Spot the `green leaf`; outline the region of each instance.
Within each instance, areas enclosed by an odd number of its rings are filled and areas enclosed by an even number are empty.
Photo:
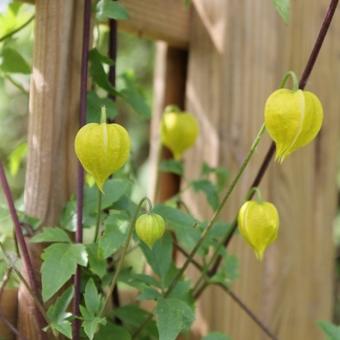
[[[105,71],[103,64],[112,64],[112,60],[108,58],[103,55],[96,49],[92,49],[89,54],[90,66],[90,73],[93,80],[96,84],[105,90],[110,93],[115,93],[115,90],[111,84]]]
[[[225,335],[221,333],[216,332],[212,332],[214,333],[211,333],[204,337],[203,338],[202,340],[233,340],[230,337]]]
[[[129,73],[124,73],[122,78],[124,85],[124,89],[120,90],[120,94],[123,98],[132,108],[136,113],[140,114],[142,118],[147,119],[151,118],[151,110],[146,102],[144,97],[141,92],[137,87],[136,82],[134,75]]]
[[[108,208],[114,203],[118,201],[123,195],[128,193],[131,189],[131,181],[124,179],[115,178],[107,181],[104,186],[104,193],[102,196],[102,208],[103,210]],[[91,212],[97,213],[98,190],[96,186],[91,188],[85,188],[84,201],[84,207],[86,211]]]
[[[137,296],[137,300],[141,301],[148,300],[156,300],[160,298],[162,296],[156,289],[148,287],[144,289],[143,289],[139,295]]]
[[[102,253],[104,259],[108,258],[110,256],[116,252],[125,242],[127,235],[126,230],[122,231],[122,229],[118,227],[117,223],[118,221],[114,224],[107,224],[104,231],[103,235],[99,241],[99,248]],[[128,222],[126,222],[126,227],[128,224]]]
[[[272,0],[275,8],[279,15],[281,16],[285,23],[287,23],[289,19],[290,7],[290,0]]]
[[[43,231],[33,237],[30,241],[32,243],[53,242],[63,242],[70,243],[72,242],[70,238],[66,232],[62,229],[58,227],[47,227],[49,228],[44,228]]]
[[[168,272],[172,263],[172,257],[173,249],[172,238],[169,233],[165,233],[163,237],[154,244],[152,250],[144,244],[140,245],[147,260],[149,264],[152,268],[155,273],[160,277],[163,283],[166,275]]]
[[[159,333],[159,340],[175,340],[181,331],[189,329],[191,325],[195,318],[194,313],[192,309],[189,305],[182,301],[174,298],[163,298],[158,301],[155,313],[157,318],[157,326]]]
[[[68,307],[72,301],[73,293],[73,287],[69,287],[60,297],[58,297],[55,303],[49,307],[47,313],[51,328],[61,333],[67,337],[71,339],[72,337],[71,321],[67,319],[73,314],[67,312]]]
[[[113,333],[114,335],[114,340],[131,340],[131,336],[129,332],[124,328],[122,327],[109,322],[107,322],[107,324],[103,326],[100,327],[100,329],[93,339],[98,340],[112,340],[113,338]]]
[[[201,172],[202,176],[207,176],[211,174],[215,175],[216,181],[216,186],[218,190],[218,191],[222,191],[224,189],[229,177],[229,173],[227,169],[223,167],[212,167],[208,165],[208,164],[204,162],[202,166]]]
[[[211,278],[211,282],[221,282],[221,283],[229,285],[235,280],[239,277],[239,261],[237,257],[233,255],[228,255],[227,252],[224,252],[224,257],[223,262],[218,272]]]
[[[9,156],[9,167],[10,173],[13,177],[16,176],[19,170],[21,164],[24,158],[26,157],[28,149],[27,143],[24,143],[20,144],[13,150]]]
[[[101,309],[102,301],[101,295],[98,293],[97,288],[92,278],[87,281],[87,282],[84,295],[85,305],[88,311],[94,315],[97,315]]]
[[[142,309],[137,305],[133,304],[129,304],[119,308],[116,308],[113,312],[114,316],[115,316],[122,320],[123,323],[129,325],[136,327],[138,327],[149,317],[150,313]]]
[[[102,107],[106,106],[107,118],[112,119],[116,118],[118,114],[117,108],[114,101],[112,99],[105,97],[99,97],[96,92],[92,91],[87,93],[87,122],[99,123],[100,119],[101,111]]]
[[[125,20],[129,18],[127,10],[123,6],[120,2],[111,0],[100,0],[97,4],[97,14],[96,16],[98,20],[114,19],[117,20]]]
[[[318,321],[317,323],[320,328],[327,336],[327,340],[340,340],[340,326],[335,325],[328,321],[320,320],[322,321]]]
[[[56,243],[51,245],[45,249],[42,255],[43,263],[41,268],[42,280],[42,296],[44,301],[46,301],[52,297],[75,273],[77,265],[86,266],[88,261],[88,258],[85,246],[81,244]]]
[[[131,268],[129,268],[122,271],[119,276],[119,281],[124,283],[139,290],[144,290],[142,289],[148,288],[152,286],[160,288],[161,286],[159,282],[154,277],[144,274],[132,272]]]
[[[192,186],[195,191],[202,191],[206,196],[208,202],[214,211],[215,210],[216,210],[219,205],[219,197],[217,189],[213,183],[209,180],[205,179],[199,179],[201,180],[196,180],[191,182]]]
[[[180,176],[184,174],[183,173],[184,170],[182,161],[178,160],[174,160],[170,159],[171,160],[162,160],[160,163],[159,170],[162,172],[166,172],[175,174]]]
[[[190,215],[176,208],[163,204],[159,204],[154,207],[153,211],[161,215],[167,222],[167,227],[175,232],[179,243],[186,249],[192,249],[195,245],[200,237],[200,233],[198,229],[193,227],[197,221]]]
[[[80,310],[83,318],[82,326],[86,335],[88,336],[90,340],[94,339],[94,335],[98,332],[101,325],[105,325],[106,323],[106,319],[102,317],[97,317],[90,313],[82,306],[80,306]]]
[[[24,58],[15,50],[11,48],[7,47],[2,50],[2,62],[0,66],[1,70],[6,73],[14,73],[29,74],[31,73],[31,69],[30,67]]]
[[[88,257],[90,270],[101,278],[103,278],[107,272],[107,263],[98,244],[96,243],[91,243],[93,244],[89,244],[85,247],[87,247]]]

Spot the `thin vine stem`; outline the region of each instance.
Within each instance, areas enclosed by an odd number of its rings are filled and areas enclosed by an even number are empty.
[[[15,228],[15,232],[18,243],[25,267],[28,276],[29,284],[32,290],[33,295],[37,298],[37,300],[41,301],[41,297],[34,271],[34,269],[26,241],[24,237],[13,199],[9,186],[2,162],[0,160],[0,180],[3,192],[6,199],[11,217]],[[42,314],[37,307],[35,311],[35,316],[41,333],[42,339],[47,339],[47,335],[42,330],[46,324]]]
[[[35,15],[32,15],[29,19],[20,26],[12,31],[6,34],[1,37],[0,38],[0,42],[1,42],[11,37],[23,29],[27,26],[35,19]]]
[[[84,0],[83,25],[83,30],[82,34],[83,38],[82,50],[81,69],[80,92],[80,101],[79,124],[81,128],[86,123],[87,101],[87,91],[88,69],[88,62],[90,41],[91,21],[91,0]],[[82,243],[83,239],[83,226],[84,182],[84,171],[79,161],[78,162],[77,185],[77,216],[75,242]],[[81,322],[79,318],[80,314],[81,284],[81,271],[80,266],[77,266],[76,272],[74,276],[74,285],[75,289],[72,310],[74,318],[72,324],[72,340],[80,340],[80,330]]]
[[[339,0],[331,0],[327,11],[323,21],[318,35],[301,77],[299,84],[299,89],[304,89],[308,81],[312,71],[314,67],[319,54],[328,31],[338,5]],[[258,187],[262,180],[274,155],[275,151],[275,145],[276,144],[272,143],[269,148],[251,186],[250,187],[249,191],[254,187]],[[216,274],[221,263],[224,257],[215,252],[215,258],[211,268],[209,271],[209,276]],[[227,248],[235,233],[237,228],[237,219],[235,218],[230,231],[222,243],[225,248]],[[248,199],[252,198],[255,192],[253,192]]]
[[[0,312],[0,321],[4,323],[17,338],[17,339],[22,340],[28,340],[27,338],[23,336],[13,324]]]
[[[96,222],[95,231],[94,242],[97,242],[99,236],[100,230],[101,221],[102,209],[102,191],[98,189],[98,194],[97,211],[97,218]]]
[[[264,123],[258,132],[256,137],[249,151],[241,165],[239,170],[235,177],[231,183],[224,197],[218,207],[214,213],[207,226],[204,230],[200,238],[186,259],[186,260],[177,274],[169,285],[168,289],[164,292],[164,297],[166,297],[170,294],[177,284],[177,283],[189,265],[192,261],[195,255],[206,238],[209,232],[213,226],[217,219],[221,211],[225,205],[232,193],[243,174],[246,168],[255,152],[258,145],[265,130]],[[132,336],[135,338],[151,320],[154,314],[151,314],[141,325]]]
[[[46,322],[46,325],[48,322],[48,318],[45,310],[44,307],[41,302],[34,293],[31,287],[23,275],[13,262],[9,255],[6,251],[2,243],[0,241],[0,248],[4,256],[6,262],[8,267],[10,268],[15,272],[21,282],[25,287],[31,296],[37,308],[40,312]]]
[[[147,203],[148,207],[148,211],[152,209],[152,205],[150,201],[147,197],[146,197],[141,200],[136,209],[136,211],[129,227],[128,235],[121,254],[116,266],[115,269],[112,280],[101,310],[98,316],[102,316],[111,297],[116,285],[118,277],[120,272],[126,255],[128,251],[129,245],[132,238],[134,228],[136,221],[144,203]]]

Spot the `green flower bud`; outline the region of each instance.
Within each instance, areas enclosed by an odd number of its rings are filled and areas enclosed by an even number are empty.
[[[273,204],[269,202],[259,202],[252,200],[244,203],[241,208],[238,215],[238,225],[240,233],[243,237],[250,245],[254,249],[257,259],[261,260],[266,249],[277,237],[279,226],[279,216],[277,210]]]
[[[170,149],[173,154],[175,159],[180,159],[183,153],[188,149],[193,146],[198,136],[199,132],[199,125],[197,120],[192,114],[183,112],[171,111],[167,110],[163,115],[161,125],[161,140],[164,145]]]
[[[137,236],[144,242],[148,245],[150,249],[153,247],[154,243],[162,237],[165,231],[165,223],[164,219],[160,215],[153,213],[143,214],[137,219],[135,228]]]

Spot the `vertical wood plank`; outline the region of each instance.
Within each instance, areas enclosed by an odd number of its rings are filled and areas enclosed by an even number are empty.
[[[160,151],[162,159],[169,159],[171,156],[169,151],[164,149],[160,150],[160,123],[163,111],[167,105],[176,105],[183,109],[185,98],[185,87],[187,68],[187,62],[188,56],[187,51],[169,46],[163,42],[157,42],[156,47],[156,63],[154,81],[154,99],[153,116],[151,124],[150,162],[150,169],[151,175],[150,177],[153,181],[150,186],[150,191],[149,195],[154,198],[158,202],[162,202],[178,192],[180,183],[180,178],[174,174],[162,173],[159,174],[159,190],[156,195],[156,188],[158,160]]]
[[[265,199],[273,201],[279,209],[281,218],[281,228],[278,241],[269,250],[263,263],[258,263],[253,253],[240,237],[235,236],[230,252],[240,257],[240,278],[235,286],[236,292],[264,321],[281,339],[299,340],[304,339],[321,339],[321,334],[314,322],[320,319],[331,319],[333,258],[332,221],[335,215],[335,191],[336,157],[339,135],[340,116],[336,110],[337,94],[340,76],[339,52],[340,44],[335,35],[340,32],[336,19],[323,49],[308,87],[319,95],[325,107],[325,123],[321,134],[316,142],[288,158],[282,166],[273,164],[261,187]],[[233,174],[237,170],[263,120],[263,106],[267,97],[278,85],[281,77],[288,69],[293,69],[300,75],[319,29],[329,1],[307,0],[295,2],[292,11],[294,20],[286,27],[274,11],[271,2],[256,2],[249,0],[223,2],[216,0],[195,0],[191,26],[190,52],[187,88],[187,109],[197,115],[200,120],[202,132],[196,147],[187,157],[186,175],[189,179],[197,176],[202,160],[214,165],[220,164],[228,167]],[[207,290],[203,297],[202,308],[212,330],[222,331],[236,339],[264,340],[265,336],[245,314],[217,288]],[[267,148],[270,139],[265,136],[254,159],[222,215],[226,219],[231,221],[237,211]],[[206,217],[210,215],[209,208],[202,209],[202,200],[193,195],[188,197],[196,213]]]
[[[43,225],[54,226],[58,219],[62,208],[74,190],[76,177],[76,161],[73,149],[73,139],[78,128],[80,72],[82,37],[82,23],[83,1],[54,0],[56,1],[36,0],[36,9],[35,38],[34,45],[33,68],[31,82],[28,139],[29,147],[24,198],[26,213],[39,219]],[[38,339],[32,311],[34,305],[30,296],[26,289],[22,285],[19,290],[19,327],[22,334],[29,339]],[[39,273],[41,248],[32,245],[31,251],[37,273]]]

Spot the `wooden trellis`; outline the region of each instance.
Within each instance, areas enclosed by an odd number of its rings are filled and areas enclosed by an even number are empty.
[[[222,164],[233,171],[238,167],[261,123],[264,100],[277,85],[286,70],[293,69],[299,74],[305,64],[329,0],[302,0],[293,2],[293,19],[286,27],[274,11],[270,0],[255,1],[251,0],[194,0],[190,9],[185,8],[182,0],[122,0],[130,15],[130,19],[119,24],[120,29],[164,41],[158,48],[158,63],[155,79],[155,108],[154,112],[151,157],[155,158],[159,117],[165,105],[171,103],[183,105],[199,118],[202,132],[196,147],[186,158],[186,177],[195,177],[203,160],[212,165]],[[241,278],[234,289],[283,340],[321,339],[321,334],[315,325],[315,320],[332,318],[333,274],[332,222],[336,212],[336,159],[338,149],[340,120],[338,91],[340,83],[340,18],[337,12],[336,24],[332,26],[308,87],[318,93],[325,107],[325,123],[318,140],[302,152],[298,152],[281,166],[272,165],[261,188],[266,198],[274,201],[280,211],[281,229],[279,240],[270,250],[263,264],[257,263],[249,249],[235,238],[231,251],[241,258]],[[76,178],[75,170],[76,166],[72,143],[77,128],[79,99],[80,61],[83,0],[36,0],[36,20],[33,70],[30,95],[29,150],[25,195],[25,208],[27,213],[41,219],[48,226],[53,225],[63,205],[74,189]],[[264,339],[264,335],[243,312],[217,288],[206,290],[200,309],[211,329],[225,332],[237,340]],[[262,143],[247,173],[224,213],[226,220],[232,220],[269,144],[267,140]],[[20,320],[23,332],[28,339],[36,339],[28,293],[22,290],[19,300]],[[207,216],[210,212],[199,197],[187,197],[194,212],[201,216]]]

